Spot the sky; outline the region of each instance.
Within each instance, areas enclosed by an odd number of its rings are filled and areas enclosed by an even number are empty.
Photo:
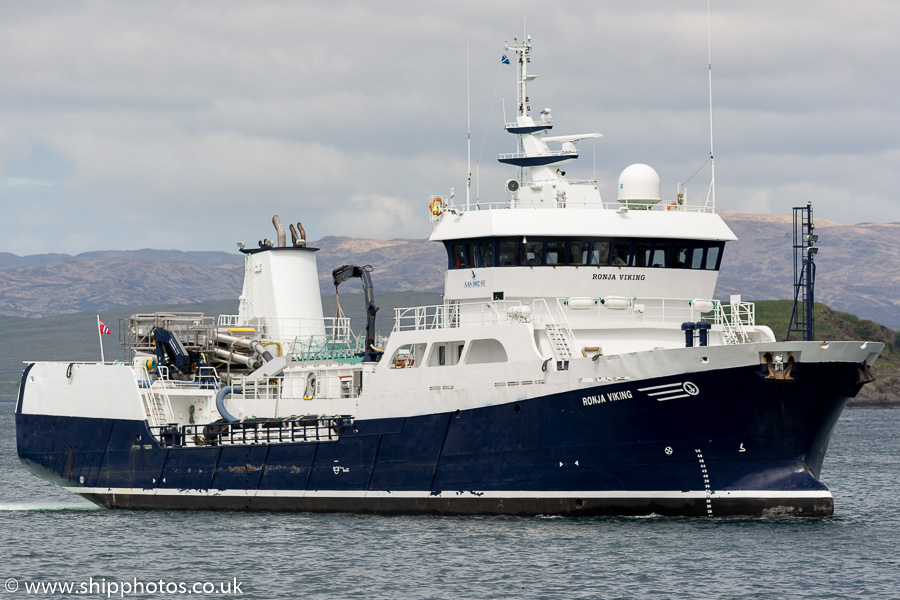
[[[457,200],[466,196],[467,117],[471,123],[472,168],[479,173],[471,193],[486,201],[506,200],[503,185],[516,171],[495,161],[498,153],[515,151],[515,138],[502,130],[504,103],[513,112],[515,67],[501,65],[504,43],[527,30],[534,44],[531,71],[541,76],[528,87],[534,110],[553,108],[554,135],[600,132],[604,137],[580,142],[581,159],[566,166],[570,178],[597,178],[605,200],[615,200],[617,175],[631,163],[648,163],[660,173],[663,199],[674,199],[677,183],[687,181],[689,201],[702,202],[709,186],[710,125],[708,75],[707,4],[704,0],[424,1],[359,2],[325,1],[0,1],[0,251],[21,254],[143,248],[236,251],[235,242],[273,238],[272,215],[303,224],[311,241],[331,234],[380,239],[428,237],[428,197],[455,189]],[[900,221],[900,67],[900,3],[876,0],[811,0],[735,2],[711,1],[712,98],[717,209],[786,214],[812,200],[816,218],[848,223]]]

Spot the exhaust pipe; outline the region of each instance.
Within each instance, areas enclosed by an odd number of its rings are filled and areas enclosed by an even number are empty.
[[[286,243],[286,235],[285,230],[280,219],[278,215],[273,215],[272,221],[277,233],[277,247],[285,247]]]
[[[307,243],[307,240],[304,228],[300,222],[298,221],[297,226],[299,233],[299,238],[298,245],[301,247],[306,247]]]

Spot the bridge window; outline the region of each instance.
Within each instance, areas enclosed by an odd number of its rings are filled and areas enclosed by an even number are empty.
[[[631,250],[631,241],[616,241],[612,248],[611,263],[614,266],[630,266]]]
[[[523,266],[537,266],[543,264],[543,242],[525,242],[523,245]]]
[[[704,268],[708,270],[718,270],[719,266],[720,251],[720,247],[716,245],[717,246],[711,246],[707,249],[706,260]]]
[[[656,243],[650,254],[648,266],[655,267],[668,267],[668,256],[670,247],[669,244]]]
[[[466,268],[465,246],[462,244],[455,244],[452,246],[451,259],[451,268]]]
[[[606,241],[598,241],[592,243],[591,248],[590,265],[596,265],[600,266],[609,264],[610,242]]]
[[[483,242],[479,244],[480,266],[485,267],[489,267],[494,266],[493,261],[493,243],[489,241],[487,242]]]
[[[645,242],[636,242],[634,246],[633,262],[632,266],[641,267],[645,267],[650,266],[649,262],[652,244]]]
[[[445,243],[448,254],[449,269],[459,269],[487,267],[546,266],[664,268],[707,270],[719,270],[724,244],[718,241],[623,238],[592,239],[588,238],[554,238],[547,236],[524,240],[520,237],[485,238],[469,240],[456,240]]]
[[[467,258],[467,263],[469,268],[481,267],[479,259],[478,254],[477,244],[466,244],[467,252],[466,251]]]
[[[569,243],[569,250],[568,265],[580,266],[588,263],[590,242],[582,241],[573,241]]]
[[[565,249],[566,245],[565,241],[555,240],[546,242],[546,265],[557,266],[564,265]]]
[[[516,266],[518,263],[519,245],[519,241],[500,241],[499,245],[498,266]]]

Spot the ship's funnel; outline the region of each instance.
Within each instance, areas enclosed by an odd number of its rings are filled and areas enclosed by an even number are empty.
[[[322,305],[315,254],[316,249],[307,247],[303,245],[291,246],[263,247],[256,249],[241,248],[245,258],[245,270],[243,288],[240,298],[239,319],[241,324],[253,327],[270,338],[287,344],[325,334]],[[302,226],[300,235],[305,236]]]

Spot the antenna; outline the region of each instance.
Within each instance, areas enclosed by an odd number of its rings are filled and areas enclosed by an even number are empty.
[[[710,0],[707,0],[707,26],[708,48],[708,79],[709,101],[710,142],[711,181],[706,203],[705,209],[715,211],[715,175],[714,162],[713,139],[713,117],[711,59],[711,30],[710,7]]]
[[[472,174],[471,163],[471,130],[470,107],[469,55],[469,44],[467,39],[466,48],[466,56],[467,110],[467,176],[466,199],[466,205],[467,211],[470,207],[470,195]]]
[[[476,207],[480,209],[480,203],[479,180],[480,182],[479,175],[479,161],[476,161],[476,184],[475,182],[476,190]]]

